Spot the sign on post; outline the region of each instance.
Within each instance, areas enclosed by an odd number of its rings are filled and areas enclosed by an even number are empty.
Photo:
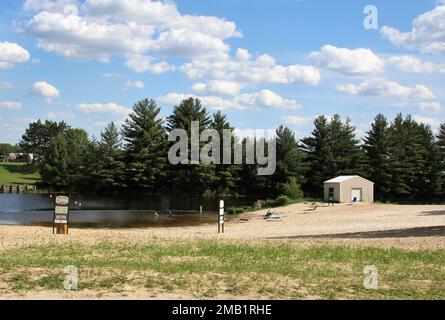
[[[218,227],[218,233],[224,233],[224,222],[225,218],[224,205],[224,200],[220,200],[219,212]]]
[[[55,205],[53,219],[53,235],[57,230],[57,234],[68,234],[69,230],[68,231],[69,225],[69,198],[65,196],[58,196],[55,200]]]

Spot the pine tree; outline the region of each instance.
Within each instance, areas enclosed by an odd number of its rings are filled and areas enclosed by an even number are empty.
[[[334,170],[335,172],[335,176],[340,175],[364,175],[364,154],[359,144],[359,140],[356,139],[356,128],[351,125],[349,117],[344,123],[341,119],[339,115],[334,115],[330,123],[330,146],[332,149]]]
[[[445,194],[445,123],[442,123],[440,127],[439,133],[437,137],[437,144],[439,151],[439,155],[441,163],[441,168],[442,172],[441,177],[441,194]]]
[[[366,157],[366,164],[367,178],[368,178],[375,183],[375,193],[376,199],[384,200],[390,193],[391,173],[390,175],[391,161],[389,151],[389,142],[388,138],[389,124],[385,116],[379,114],[375,119],[372,128],[364,139],[364,149]]]
[[[417,126],[420,134],[423,161],[422,162],[423,166],[418,177],[416,185],[417,187],[417,198],[429,199],[436,198],[441,193],[442,183],[442,163],[443,159],[441,155],[441,151],[436,142],[434,134],[430,126],[422,124]]]
[[[192,164],[190,161],[189,165],[169,165],[168,180],[172,189],[188,194],[202,194],[211,191],[211,186],[215,184],[216,178],[214,172],[214,165],[202,164]],[[182,129],[187,132],[189,141],[188,146],[188,150],[189,160],[191,160],[191,136],[192,122],[196,121],[199,122],[199,133],[202,133],[206,129],[210,128],[211,120],[206,108],[203,107],[199,99],[190,98],[181,102],[178,106],[175,106],[172,114],[167,119],[167,130],[170,132],[175,129]],[[205,143],[200,143],[201,147]]]
[[[99,165],[96,174],[96,182],[100,190],[111,191],[124,187],[125,179],[125,163],[123,162],[122,141],[118,130],[114,122],[111,122],[101,134],[101,140],[98,146],[99,156],[98,154]]]
[[[276,131],[276,147],[277,155],[276,153],[277,165],[275,174],[271,176],[271,191],[274,196],[277,197],[281,195],[286,195],[294,199],[298,193],[301,197],[300,186],[304,181],[303,155],[301,151],[298,147],[297,141],[293,132],[288,128],[281,126]],[[295,189],[294,192],[290,189]]]
[[[389,146],[389,150],[391,161],[391,178],[392,176],[390,187],[392,197],[405,198],[409,197],[412,193],[411,187],[412,183],[413,165],[408,157],[408,154],[412,148],[412,143],[408,126],[401,114],[399,114],[393,121],[388,132]]]
[[[157,106],[154,100],[145,99],[136,103],[133,107],[133,112],[130,114],[123,127],[122,134],[126,143],[125,147],[125,151],[128,185],[135,189],[150,191],[157,191],[162,184],[165,175],[165,171],[167,160],[167,153],[166,146],[167,138],[162,119],[159,116],[160,110]]]
[[[438,136],[437,137],[437,143],[442,153],[442,158],[445,162],[445,123],[442,123],[440,127]]]
[[[331,140],[330,137],[330,128],[328,120],[325,116],[320,116],[314,120],[315,129],[312,132],[311,136],[301,140],[301,148],[306,155],[306,162],[308,170],[307,173],[307,178],[304,189],[308,193],[312,196],[320,196],[323,191],[323,183],[330,178],[334,177],[336,173],[334,170],[335,169],[332,149],[330,145]]]
[[[68,148],[66,140],[63,134],[59,133],[55,138],[50,145],[49,148],[46,160],[42,163],[40,171],[43,183],[51,189],[55,191],[65,191],[69,188],[70,180],[69,182],[68,163]]]
[[[85,179],[86,166],[89,160],[84,157],[89,147],[90,142],[88,134],[85,130],[76,128],[69,128],[64,132],[64,136],[67,144],[67,148],[69,151],[69,156],[67,162],[67,167],[69,183],[71,189],[76,190],[83,190],[89,187],[87,178]]]
[[[217,195],[226,194],[231,194],[234,190],[236,183],[236,177],[235,179],[237,173],[236,166],[232,166],[231,164],[224,164],[223,158],[224,152],[224,146],[222,140],[224,136],[224,130],[229,130],[233,133],[233,129],[227,119],[226,115],[224,115],[219,111],[214,114],[210,127],[218,132],[221,139],[220,144],[220,150],[219,155],[220,159],[220,163],[214,166],[215,174],[215,179],[213,184],[212,189]],[[226,153],[230,151],[233,160],[233,144],[235,140],[232,136],[231,146],[230,150],[226,150]]]

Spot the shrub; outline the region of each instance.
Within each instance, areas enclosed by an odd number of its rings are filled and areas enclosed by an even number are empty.
[[[302,199],[304,196],[300,185],[295,177],[291,177],[287,183],[283,185],[283,195],[284,195],[291,199],[295,200]]]
[[[291,200],[288,196],[284,195],[279,197],[275,200],[275,205],[278,206],[283,206],[288,204],[292,201]]]

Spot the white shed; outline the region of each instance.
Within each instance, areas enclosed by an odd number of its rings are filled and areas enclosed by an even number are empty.
[[[359,202],[374,203],[374,183],[362,177],[356,175],[354,176],[340,176],[327,181],[324,184],[324,201],[329,202],[348,203]]]

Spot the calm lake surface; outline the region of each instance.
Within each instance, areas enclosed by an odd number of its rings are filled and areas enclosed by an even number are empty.
[[[73,195],[70,202],[70,227],[79,228],[128,228],[161,227],[192,226],[213,223],[217,224],[217,214],[219,203],[219,198],[190,197],[180,196],[129,196],[125,195],[109,196],[95,196]],[[0,194],[0,224],[11,225],[52,226],[54,199],[48,195],[38,194]],[[252,205],[255,200],[244,198],[230,198],[224,198],[226,207]],[[199,215],[199,209],[202,204],[204,213]],[[159,216],[155,216],[155,212],[159,212]],[[168,214],[171,210],[172,216]]]

